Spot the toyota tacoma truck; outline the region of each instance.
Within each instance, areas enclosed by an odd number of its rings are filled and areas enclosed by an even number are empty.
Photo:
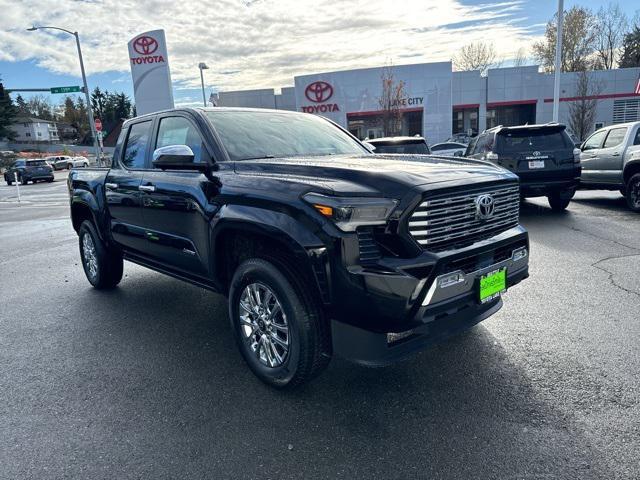
[[[528,276],[529,235],[519,223],[519,188],[517,176],[488,162],[452,158],[424,157],[375,155],[339,125],[312,114],[254,109],[202,108],[164,111],[125,121],[110,167],[73,170],[68,179],[72,224],[77,233],[82,264],[89,282],[98,289],[113,288],[122,280],[123,259],[228,296],[230,322],[239,350],[254,374],[274,387],[295,386],[316,376],[334,354],[365,365],[376,366],[392,363],[477,323],[501,309],[503,292]]]

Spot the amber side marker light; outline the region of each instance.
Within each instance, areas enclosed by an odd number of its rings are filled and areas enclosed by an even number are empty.
[[[333,215],[333,208],[331,207],[318,204],[314,204],[314,208],[315,208],[323,215],[328,217],[332,217]]]

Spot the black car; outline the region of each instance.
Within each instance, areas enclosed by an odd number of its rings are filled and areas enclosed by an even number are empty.
[[[396,137],[384,137],[367,140],[367,143],[374,146],[376,154],[427,154],[431,153],[428,145],[426,141],[423,137],[417,136],[412,137],[406,136],[400,136]]]
[[[267,383],[279,387],[298,384],[316,376],[336,354],[366,365],[384,365],[398,360],[486,319],[502,307],[502,293],[528,276],[528,235],[519,222],[518,177],[488,162],[420,155],[421,162],[408,161],[412,156],[377,156],[335,123],[311,114],[260,109],[172,109],[125,121],[110,169],[86,168],[72,170],[69,176],[72,224],[79,236],[80,255],[87,279],[97,289],[114,288],[122,279],[124,259],[228,296],[231,327],[241,353],[254,373]],[[136,289],[130,295],[147,295],[146,289]]]
[[[560,211],[566,209],[578,186],[581,174],[580,153],[566,131],[565,125],[554,123],[541,125],[529,125],[510,127],[499,126],[485,131],[470,143],[465,155],[469,157],[490,161],[517,174],[520,179],[521,194],[523,198],[529,197],[546,196],[552,209]]]
[[[34,183],[41,181],[53,182],[54,180],[53,168],[43,159],[19,159],[15,161],[14,165],[5,171],[4,178],[8,185],[12,185],[16,179],[24,185],[31,181]]]

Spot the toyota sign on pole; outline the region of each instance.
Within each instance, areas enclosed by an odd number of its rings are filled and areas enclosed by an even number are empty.
[[[174,103],[164,30],[154,30],[137,35],[128,44],[129,55],[134,88],[134,95],[137,114],[140,115],[174,107]]]

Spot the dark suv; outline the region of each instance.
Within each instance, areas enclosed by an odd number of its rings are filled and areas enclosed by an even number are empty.
[[[469,144],[465,156],[490,161],[519,175],[521,198],[547,196],[549,203],[553,210],[560,211],[566,209],[579,183],[581,172],[580,153],[567,133],[565,125],[554,123],[540,125],[529,125],[510,127],[499,126],[485,131]]]
[[[45,160],[41,159],[18,159],[13,166],[5,171],[4,178],[8,185],[12,185],[16,179],[24,185],[31,181],[34,183],[38,181],[43,181],[54,182],[54,176],[52,167],[47,164]]]

